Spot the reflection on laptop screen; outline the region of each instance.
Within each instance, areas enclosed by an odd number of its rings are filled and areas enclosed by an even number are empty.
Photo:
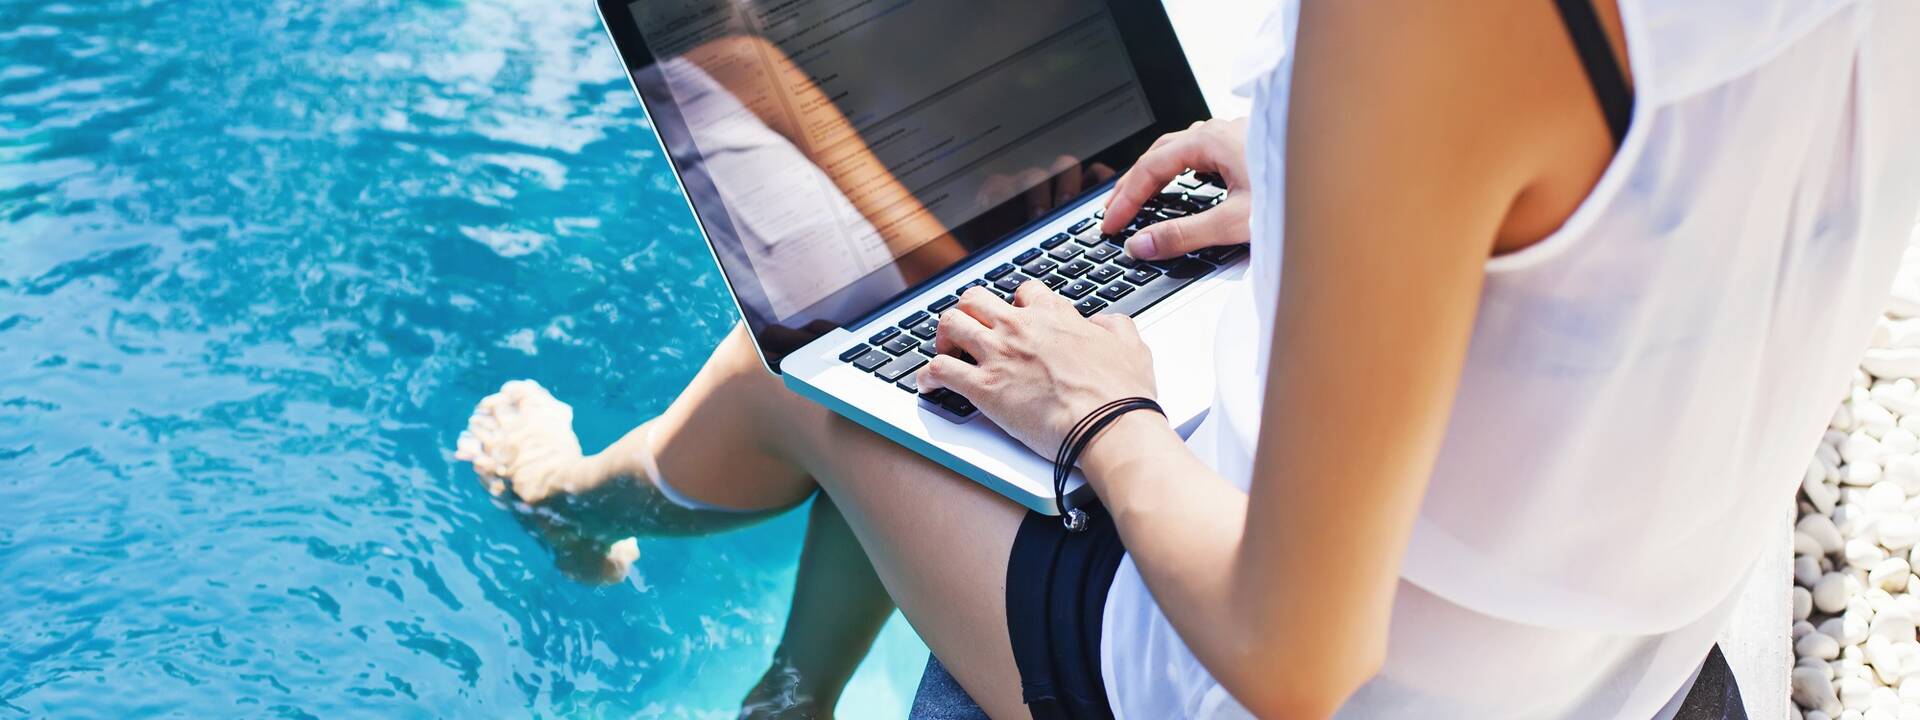
[[[1153,116],[1111,12],[1103,0],[643,0],[629,6],[655,62],[635,76],[741,305],[765,321],[793,328],[822,320],[843,324],[909,285],[965,257],[967,224],[1153,123]]]

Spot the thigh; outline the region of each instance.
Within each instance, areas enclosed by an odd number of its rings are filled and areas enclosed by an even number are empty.
[[[1005,602],[1007,565],[1013,541],[1026,510],[1009,500],[855,424],[819,410],[793,437],[798,461],[807,468],[841,509],[891,596],[914,627],[961,684],[994,718],[1027,717],[1008,633]]]

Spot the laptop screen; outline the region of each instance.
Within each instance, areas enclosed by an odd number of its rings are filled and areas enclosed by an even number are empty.
[[[1116,176],[1153,136],[1205,116],[1158,4],[1099,0],[642,0],[626,4],[618,21],[601,9],[727,279],[769,364],[834,327],[851,323]],[[1184,77],[1171,91],[1150,92],[1153,75]]]

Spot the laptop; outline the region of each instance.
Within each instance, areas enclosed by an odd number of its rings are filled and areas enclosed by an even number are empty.
[[[1068,0],[597,0],[598,10],[763,360],[792,390],[1040,513],[1055,513],[1051,462],[1008,436],[960,394],[916,388],[916,371],[932,357],[939,316],[975,285],[1008,299],[1022,281],[1042,281],[1083,312],[1133,315],[1154,357],[1160,402],[1183,437],[1196,427],[1213,400],[1213,332],[1228,293],[1246,272],[1246,247],[1215,247],[1164,263],[1136,261],[1121,251],[1127,236],[1150,223],[1203,211],[1227,192],[1218,178],[1188,173],[1170,182],[1122,234],[1101,233],[1101,210],[1114,182],[1153,141],[1210,115],[1163,7],[1158,2]],[[1092,499],[1077,471],[1067,487],[1075,503]]]

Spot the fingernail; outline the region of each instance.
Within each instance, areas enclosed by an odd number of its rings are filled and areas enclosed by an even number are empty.
[[[1150,259],[1158,253],[1152,233],[1140,232],[1129,238],[1124,248],[1130,256],[1136,259]]]

